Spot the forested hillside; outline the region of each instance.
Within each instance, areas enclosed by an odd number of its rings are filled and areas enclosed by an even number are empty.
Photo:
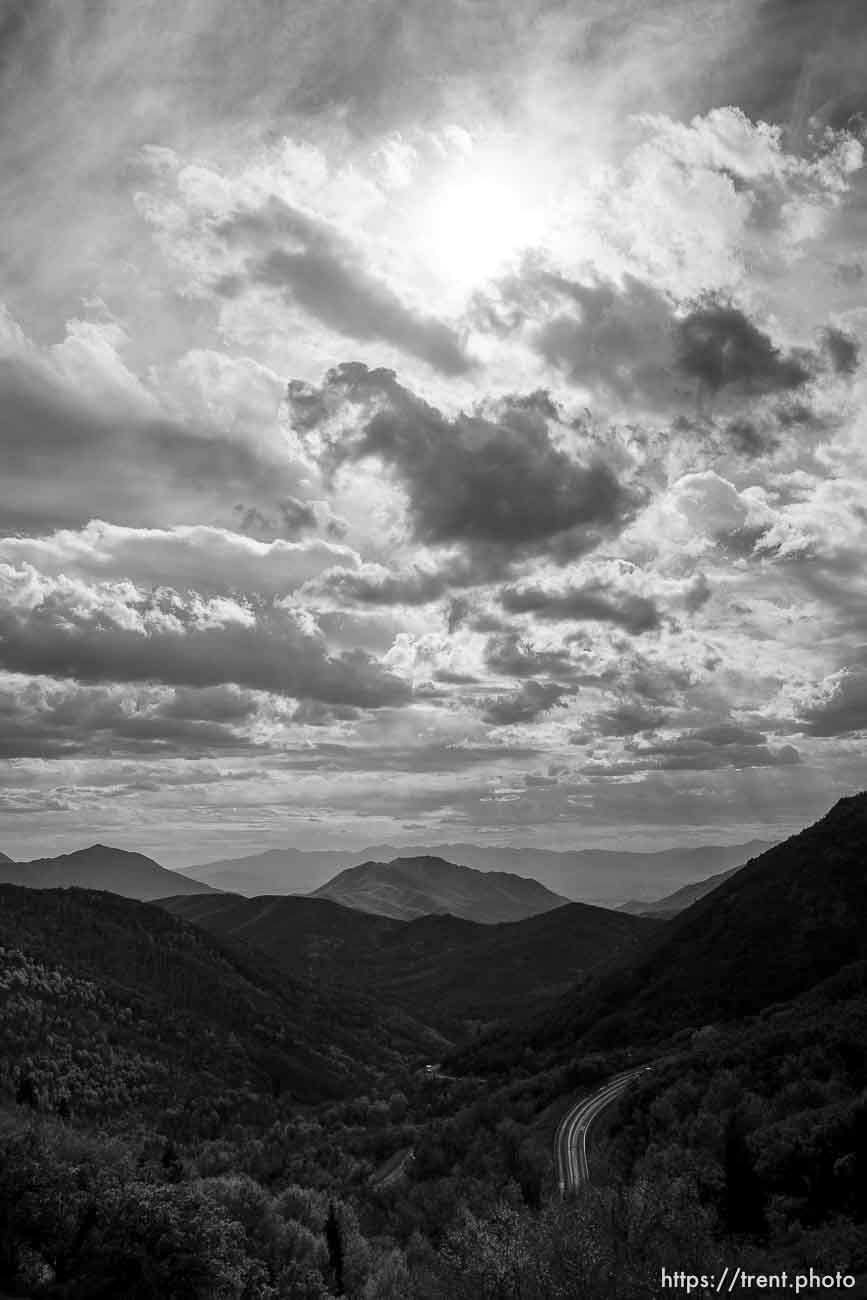
[[[477,1025],[548,1007],[562,993],[603,964],[626,959],[656,930],[655,922],[581,904],[568,904],[519,921],[486,925],[448,915],[424,916],[408,922],[356,911],[324,898],[274,896],[247,900],[232,894],[163,900],[163,906],[219,936],[237,938],[265,953],[279,968],[332,988],[361,988],[450,1034],[463,1035],[468,1022]]]

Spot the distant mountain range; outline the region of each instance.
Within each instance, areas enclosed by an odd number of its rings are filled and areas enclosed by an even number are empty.
[[[222,890],[247,895],[306,893],[316,890],[338,872],[372,861],[385,862],[400,858],[427,856],[483,871],[505,871],[536,879],[561,897],[612,907],[628,902],[650,902],[716,872],[740,865],[771,847],[770,841],[752,840],[744,844],[675,848],[650,852],[593,849],[561,851],[454,843],[417,846],[374,845],[357,850],[304,851],[293,848],[271,850],[252,856],[183,867],[183,874]]]
[[[486,925],[449,915],[427,916],[407,921],[351,910],[325,897],[277,896],[248,899],[226,893],[165,899],[161,905],[223,939],[232,938],[256,948],[292,977],[301,977],[334,991],[341,987],[364,990],[449,1033],[461,1032],[461,1021],[485,1022],[550,1006],[557,996],[603,964],[629,957],[660,923],[578,903],[569,903],[521,921]]]
[[[326,898],[358,910],[402,920],[433,914],[444,914],[483,923],[516,921],[563,906],[568,900],[557,895],[535,880],[504,872],[483,872],[431,856],[396,858],[388,863],[371,861],[345,870],[314,892],[314,896]]]
[[[727,879],[743,868],[741,864],[697,882],[683,887],[673,893],[651,902],[632,900],[621,906],[620,910],[635,915],[649,916],[661,919],[668,919],[676,915],[715,889]]]
[[[637,1045],[659,1041],[677,1032],[746,1016],[803,994],[848,964],[867,959],[867,890],[864,883],[867,858],[867,797],[866,793],[841,800],[821,821],[750,862],[659,929],[631,966],[603,977],[582,992],[568,996],[545,1022],[517,1026],[498,1043],[487,1043],[465,1066],[476,1070],[482,1060],[503,1066],[520,1058],[528,1042],[548,1060],[597,1046]]]
[[[165,868],[143,854],[97,844],[71,853],[24,862],[14,862],[4,854],[0,854],[0,884],[15,884],[38,889],[77,887],[111,892],[125,897],[146,901],[181,893],[214,893],[211,886]]]

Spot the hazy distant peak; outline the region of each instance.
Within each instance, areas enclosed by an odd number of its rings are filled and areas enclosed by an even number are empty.
[[[171,895],[214,892],[212,888],[166,868],[144,854],[101,844],[96,844],[65,854],[16,863],[0,854],[0,883],[14,884],[36,889],[77,887],[105,891],[129,898],[147,901]]]
[[[369,861],[347,868],[314,892],[314,896],[325,897],[360,910],[400,919],[447,913],[455,917],[487,923],[518,920],[551,910],[566,903],[566,899],[554,893],[538,881],[510,873],[495,871],[481,871],[431,855],[397,857],[389,862]]]

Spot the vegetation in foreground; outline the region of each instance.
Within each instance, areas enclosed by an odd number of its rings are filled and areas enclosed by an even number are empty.
[[[776,898],[776,922],[794,907],[805,917],[787,964],[778,951],[740,969],[753,1001],[748,1015],[723,1014],[665,1035],[649,1016],[645,1047],[655,1064],[614,1113],[594,1152],[595,1183],[564,1204],[552,1187],[550,1143],[562,1107],[628,1063],[631,1051],[594,1027],[554,1052],[550,1039],[514,1050],[514,1033],[425,1071],[420,1031],[365,1022],[375,1004],[349,1000],[332,1030],[321,1014],[330,1001],[303,1006],[304,984],[275,985],[233,950],[155,909],[100,896],[67,895],[77,928],[23,890],[4,893],[0,917],[0,1034],[6,1050],[0,1084],[0,1291],[25,1296],[271,1300],[346,1296],[364,1300],[533,1300],[657,1296],[661,1268],[712,1271],[734,1262],[759,1271],[844,1267],[864,1290],[867,1259],[863,1188],[867,1183],[867,954],[839,948],[854,959],[829,974],[821,947],[863,930],[862,847],[867,801],[851,801],[812,839],[813,869],[796,840],[789,878],[779,856],[759,868],[743,894],[727,882],[723,928],[705,899],[685,918],[680,958],[690,969],[669,975],[677,989],[696,976],[698,952],[713,973],[731,936],[755,930],[756,898]],[[312,1096],[259,1052],[281,1040],[271,1014],[282,1016],[286,1065],[294,1062],[290,1038],[311,1052],[313,1025],[336,1085],[331,1096]],[[624,994],[618,1023],[632,1026],[663,994],[645,985],[634,1003]],[[589,1005],[625,979],[616,972],[574,998]],[[709,980],[697,986],[695,1006],[707,1014]],[[662,940],[638,960],[659,963]],[[120,932],[135,956],[121,962]],[[781,979],[790,997],[773,1000]]]

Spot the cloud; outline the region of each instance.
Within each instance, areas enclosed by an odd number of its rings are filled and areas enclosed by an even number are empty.
[[[335,568],[318,583],[311,585],[311,592],[322,592],[339,601],[365,606],[424,605],[439,599],[449,592],[451,576],[448,568],[441,571],[424,570],[417,567],[408,571],[394,572],[381,565],[366,564],[353,571]]]
[[[737,307],[723,300],[711,298],[689,313],[678,325],[677,363],[684,374],[697,380],[704,390],[713,395],[725,388],[734,388],[743,395],[754,396],[791,391],[804,385],[811,376],[810,357],[805,353],[783,353],[762,330]]]
[[[317,446],[323,468],[332,470],[373,457],[392,469],[406,491],[416,540],[435,545],[461,544],[507,558],[547,551],[574,556],[592,548],[603,535],[617,531],[635,507],[634,499],[591,445],[579,460],[556,444],[548,428],[552,405],[544,395],[502,401],[497,419],[460,414],[452,420],[399,384],[392,371],[372,370],[356,362],[330,371],[321,389],[294,382],[288,391],[297,429],[310,446]]]
[[[419,746],[390,743],[374,745],[346,744],[323,740],[314,749],[306,748],[289,751],[279,759],[279,765],[293,771],[307,771],[318,773],[323,771],[404,774],[456,773],[468,768],[509,763],[524,767],[528,760],[538,757],[540,751],[534,746],[511,744],[480,744],[435,742]]]
[[[574,673],[574,666],[567,650],[537,649],[515,632],[508,632],[489,637],[485,652],[485,663],[490,672],[518,678],[534,677],[540,674],[562,675]]]
[[[614,404],[667,412],[693,406],[697,396],[708,398],[724,395],[730,400],[787,394],[802,388],[824,368],[821,355],[814,349],[783,350],[743,309],[722,293],[709,291],[683,301],[628,272],[618,281],[598,277],[581,281],[540,266],[537,259],[529,259],[521,270],[499,283],[497,298],[478,296],[475,309],[479,324],[505,336],[521,330],[546,362],[564,374],[571,382]],[[844,332],[828,327],[822,341],[838,374],[852,374],[858,347]]]
[[[835,373],[843,375],[850,375],[854,373],[858,365],[860,352],[858,341],[845,332],[834,327],[828,327],[824,333],[824,342],[831,359]]]
[[[0,538],[0,560],[17,567],[27,563],[47,575],[68,575],[98,580],[127,578],[138,586],[171,586],[209,594],[234,591],[271,596],[284,595],[337,565],[347,569],[358,564],[358,557],[347,547],[315,539],[301,543],[278,540],[266,543],[225,529],[201,525],[179,525],[169,529],[129,528],[92,519],[83,530],[60,530],[48,536]]]
[[[660,611],[652,599],[631,594],[611,593],[601,584],[589,584],[560,591],[547,591],[539,587],[507,588],[500,593],[500,603],[508,613],[530,613],[543,620],[580,622],[589,621],[610,623],[636,635],[658,629],[661,621]]]
[[[484,721],[494,726],[518,725],[533,722],[559,704],[568,692],[567,688],[555,682],[543,682],[531,680],[524,683],[516,692],[498,697],[489,703],[483,712],[482,717]]]
[[[666,712],[657,708],[651,708],[638,701],[621,703],[610,709],[601,710],[592,717],[592,728],[597,734],[608,737],[619,737],[654,731],[664,725],[668,716]]]
[[[465,374],[473,367],[456,332],[439,320],[409,308],[396,293],[364,266],[359,252],[327,222],[312,217],[273,196],[258,211],[244,211],[219,224],[219,234],[229,242],[244,240],[272,246],[246,260],[243,271],[224,276],[217,288],[228,297],[235,297],[245,285],[254,284],[278,289],[335,332],[359,340],[381,340],[419,358],[443,373],[452,376]]]
[[[842,736],[861,733],[867,729],[867,668],[857,666],[845,669],[827,679],[819,697],[801,711],[800,725],[807,734],[822,737]]]
[[[538,328],[534,343],[544,360],[566,373],[571,381],[623,401],[639,398],[656,406],[669,406],[677,395],[674,346],[675,323],[673,302],[664,293],[627,273],[621,286],[609,281],[583,283],[545,272],[518,290],[523,297],[530,286],[554,303],[571,303],[578,307],[578,314],[558,310]],[[529,310],[541,315],[541,302]],[[688,398],[688,391],[681,382],[681,397]]]
[[[152,753],[200,757],[216,753],[244,753],[256,747],[248,732],[258,710],[257,696],[232,686],[175,689],[130,687],[126,685],[83,685],[73,682],[8,677],[0,682],[0,753],[2,757],[54,759]]]
[[[0,312],[0,414],[4,452],[3,474],[0,478],[0,518],[7,530],[31,532],[55,528],[79,528],[95,517],[129,526],[182,524],[191,513],[202,522],[230,522],[237,501],[276,508],[296,487],[302,471],[292,464],[284,442],[246,434],[242,428],[229,437],[218,421],[186,420],[172,413],[123,366],[112,334],[71,331],[64,344],[42,353]]]
[[[649,770],[664,771],[713,771],[726,768],[787,767],[800,763],[800,755],[792,745],[784,745],[773,749],[762,732],[725,722],[721,722],[649,743],[628,742],[624,761],[607,764],[588,764],[586,770],[597,774],[620,775]]]
[[[304,619],[273,603],[255,608],[223,598],[205,599],[196,595],[183,596],[168,589],[145,594],[129,583],[87,585],[70,579],[46,579],[27,566],[17,570],[0,564],[0,666],[8,670],[92,682],[126,681],[202,687],[227,684],[370,709],[409,701],[410,692],[405,683],[358,650],[331,657],[322,639],[304,629]]]

